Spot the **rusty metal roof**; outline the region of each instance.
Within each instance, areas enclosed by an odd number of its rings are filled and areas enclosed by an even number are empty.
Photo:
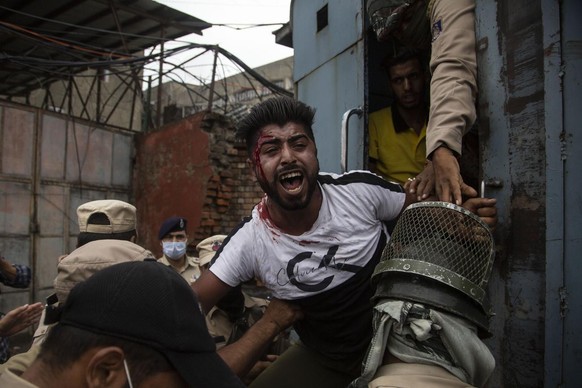
[[[150,0],[3,0],[0,4],[0,95],[11,96],[26,96],[29,92],[57,79],[70,77],[71,71],[84,71],[94,63],[100,63],[112,60],[132,60],[145,49],[158,44],[163,40],[171,40],[193,33],[202,35],[202,30],[211,27],[209,23]]]

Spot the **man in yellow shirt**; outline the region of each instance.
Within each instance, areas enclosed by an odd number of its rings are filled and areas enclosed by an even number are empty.
[[[425,93],[426,76],[422,58],[419,52],[412,50],[403,50],[383,62],[389,77],[389,83],[394,99],[392,106],[384,108],[369,115],[369,167],[371,171],[383,176],[386,180],[402,184],[422,171],[425,165],[426,155],[426,127],[428,119],[428,110]]]

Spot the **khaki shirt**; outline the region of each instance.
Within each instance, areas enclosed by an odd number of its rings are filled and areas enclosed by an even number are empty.
[[[462,137],[472,126],[476,119],[477,75],[474,0],[432,0],[428,7],[428,14],[432,31],[432,40],[430,66],[432,75],[430,86],[430,114],[426,137],[427,156],[440,146],[445,145],[460,156],[462,145]]]
[[[35,331],[32,344],[28,351],[11,356],[4,364],[0,364],[0,374],[7,370],[11,370],[18,375],[23,373],[34,361],[37,357],[39,353],[41,345],[44,341],[49,329],[56,324],[46,325],[45,326],[44,321],[46,313],[46,309],[44,309],[41,316],[37,330]],[[4,386],[0,384],[0,388]]]
[[[226,313],[215,306],[210,310],[206,316],[206,322],[209,333],[215,340],[216,345],[218,350],[219,349],[224,346],[228,340],[233,330],[234,323],[230,321]],[[257,306],[265,309],[268,304],[268,301],[264,299],[252,297],[243,292],[245,307],[250,308]]]
[[[30,366],[36,359],[40,351],[41,345],[39,344],[32,344],[30,348],[27,352],[16,354],[9,358],[4,364],[0,364],[0,374],[4,375],[6,372],[11,371],[17,375],[21,374],[30,367]],[[11,387],[11,385],[6,385],[2,384],[2,379],[0,379],[0,387]]]
[[[0,377],[0,387],[21,388],[37,388],[37,386],[23,379],[17,374],[7,369]]]
[[[201,274],[198,262],[198,258],[186,256],[185,265],[178,269],[172,266],[169,260],[164,256],[163,256],[157,260],[157,261],[175,270],[189,283],[193,282],[200,277],[200,273]]]
[[[397,363],[379,366],[378,372],[374,379],[368,384],[368,388],[381,388],[400,387],[405,388],[412,387],[451,388],[470,388],[472,387],[441,367],[430,365],[407,363]]]

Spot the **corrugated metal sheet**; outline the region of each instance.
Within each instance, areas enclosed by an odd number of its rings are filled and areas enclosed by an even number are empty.
[[[0,302],[0,311],[8,311],[20,304],[41,300],[51,292],[58,257],[75,248],[78,231],[76,208],[82,203],[94,199],[115,198],[128,201],[131,197],[131,172],[133,148],[133,133],[96,126],[63,116],[7,103],[0,103],[0,147],[2,154],[0,169],[0,251],[10,261],[29,265],[33,270],[34,278],[32,287],[26,291],[3,287]]]

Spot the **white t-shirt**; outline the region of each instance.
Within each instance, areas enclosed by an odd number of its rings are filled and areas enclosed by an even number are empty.
[[[229,285],[234,286],[255,277],[261,280],[276,298],[294,301],[303,307],[305,318],[297,323],[295,327],[304,343],[309,346],[311,342],[323,353],[335,358],[341,358],[341,353],[351,352],[335,342],[339,340],[349,348],[367,346],[372,327],[370,298],[372,294],[369,279],[386,243],[386,236],[383,222],[396,218],[402,210],[405,196],[400,187],[366,171],[355,171],[341,175],[320,173],[318,181],[322,191],[323,199],[318,218],[310,231],[298,236],[286,235],[261,216],[260,204],[253,209],[251,217],[244,220],[226,239],[217,253],[210,269],[217,277]]]

